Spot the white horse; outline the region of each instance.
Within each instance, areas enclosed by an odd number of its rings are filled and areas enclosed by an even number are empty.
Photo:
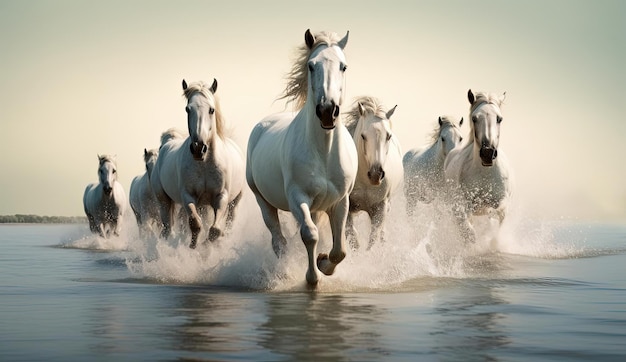
[[[127,207],[127,202],[126,195],[122,186],[117,180],[117,168],[115,156],[102,155],[98,155],[99,163],[98,173],[99,179],[99,183],[93,183],[88,185],[85,190],[83,198],[84,210],[88,219],[91,232],[99,234],[102,237],[109,237],[111,232],[118,237],[121,230],[122,219]]]
[[[476,239],[475,231],[469,220],[470,215],[496,215],[501,225],[506,215],[507,204],[511,194],[511,187],[509,175],[509,167],[503,153],[499,148],[500,125],[503,119],[500,107],[505,97],[505,93],[500,96],[483,92],[473,93],[470,88],[468,92],[468,99],[470,103],[470,124],[471,128],[467,143],[451,151],[446,159],[444,166],[446,180],[451,187],[453,210],[461,235],[467,242],[474,243]]]
[[[183,79],[182,85],[187,104],[185,109],[187,113],[189,137],[184,138],[169,131],[163,133],[159,155],[150,181],[159,204],[162,226],[162,237],[166,238],[170,235],[175,204],[181,205],[187,212],[191,234],[190,248],[196,248],[198,236],[202,229],[202,216],[206,216],[208,206],[213,209],[213,221],[208,233],[207,240],[214,241],[231,228],[235,214],[235,210],[241,198],[244,184],[244,161],[242,153],[236,143],[225,135],[225,125],[215,93],[217,88],[216,79],[210,87],[203,82],[196,82],[189,85]]]
[[[310,285],[317,285],[319,278],[317,268],[326,275],[332,275],[335,268],[345,257],[345,227],[349,204],[349,195],[354,185],[358,162],[355,145],[342,121],[340,110],[343,98],[346,63],[343,51],[348,39],[348,33],[342,40],[334,33],[323,32],[313,35],[308,29],[305,33],[305,45],[300,48],[299,57],[290,74],[290,80],[283,97],[295,102],[300,109],[297,113],[283,113],[266,117],[254,127],[249,138],[246,175],[249,186],[254,193],[261,210],[265,224],[271,233],[273,250],[279,258],[283,252],[286,240],[281,231],[277,209],[290,211],[300,225],[300,234],[308,252],[308,269],[305,278]],[[316,224],[324,212],[329,216],[333,241],[333,246],[329,255],[321,254],[315,259],[319,233]]]
[[[150,181],[151,175],[157,160],[159,150],[155,149],[148,150],[144,148],[144,160],[146,172],[141,175],[137,176],[132,180],[129,195],[130,205],[135,215],[139,230],[140,236],[145,236],[153,224],[158,224],[160,220],[158,204],[154,195]]]
[[[403,171],[401,147],[397,138],[393,133],[390,119],[397,106],[385,111],[377,98],[369,97],[359,97],[355,102],[355,106],[347,113],[346,126],[353,138],[358,154],[358,170],[354,188],[350,195],[350,212],[347,218],[347,235],[352,249],[359,249],[358,235],[353,219],[359,211],[365,211],[370,218],[371,226],[368,249],[377,241],[384,241],[384,222],[389,209],[389,202],[390,198],[402,183]]]
[[[402,161],[404,168],[404,192],[406,203],[407,214],[412,215],[418,202],[429,204],[434,200],[439,198],[446,189],[444,174],[444,162],[449,152],[462,142],[463,138],[461,134],[460,127],[463,123],[463,118],[455,121],[451,116],[442,116],[438,118],[438,124],[432,134],[432,140],[430,144],[426,146],[409,150],[404,156]]]

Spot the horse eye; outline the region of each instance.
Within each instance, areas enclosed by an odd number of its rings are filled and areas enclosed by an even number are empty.
[[[189,106],[185,107],[185,112],[188,113],[190,112],[190,108],[188,107]]]
[[[362,139],[365,140],[366,140],[365,135],[363,134],[361,134]]]
[[[497,123],[501,123],[503,119],[501,116],[498,116],[497,119]]]
[[[312,63],[309,63],[308,66],[309,71],[312,72],[314,71],[314,68]]]
[[[211,114],[211,115],[215,113],[215,109],[214,108],[210,108],[209,110],[209,114]]]
[[[445,142],[445,138],[443,136],[441,139],[442,142]]]
[[[393,136],[389,133],[388,132],[386,139],[388,142],[391,138]]]
[[[112,171],[113,174],[116,174],[116,170],[114,168]]]
[[[340,69],[343,73],[344,72],[347,70],[347,65],[342,63],[340,65]]]
[[[463,141],[463,137],[460,137],[459,142],[462,142]]]
[[[477,117],[476,116],[472,116],[472,122],[475,123],[477,122]]]

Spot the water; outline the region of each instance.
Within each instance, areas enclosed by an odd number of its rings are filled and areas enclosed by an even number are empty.
[[[546,360],[559,361],[626,361],[626,226],[516,219],[501,232],[496,243],[484,238],[476,247],[462,248],[449,235],[449,229],[423,221],[406,226],[406,220],[391,225],[390,242],[350,254],[332,277],[323,277],[318,290],[310,292],[304,283],[305,252],[293,225],[286,225],[292,238],[285,258],[277,262],[269,244],[269,236],[261,224],[239,224],[233,235],[218,245],[205,245],[190,251],[182,240],[140,240],[132,223],[119,239],[103,240],[89,234],[87,225],[0,225],[0,359],[4,361],[39,361],[102,360],[163,361],[167,360],[362,361],[396,360],[445,361],[497,360],[508,361]]]

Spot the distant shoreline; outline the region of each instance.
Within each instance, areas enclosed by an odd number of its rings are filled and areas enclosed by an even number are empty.
[[[76,224],[87,223],[87,218],[84,216],[44,216],[28,214],[16,214],[14,215],[0,215],[0,224]]]

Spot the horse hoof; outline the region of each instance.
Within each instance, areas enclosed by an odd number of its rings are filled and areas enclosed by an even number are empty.
[[[211,227],[209,231],[208,239],[212,242],[216,241],[217,239],[223,235],[223,233],[219,229],[212,227]]]
[[[311,273],[307,272],[306,276],[307,286],[310,289],[314,289],[318,286],[319,280],[317,273]]]
[[[320,271],[326,275],[332,275],[334,272],[336,265],[330,261],[328,254],[322,253],[320,253],[317,258],[317,266]]]

